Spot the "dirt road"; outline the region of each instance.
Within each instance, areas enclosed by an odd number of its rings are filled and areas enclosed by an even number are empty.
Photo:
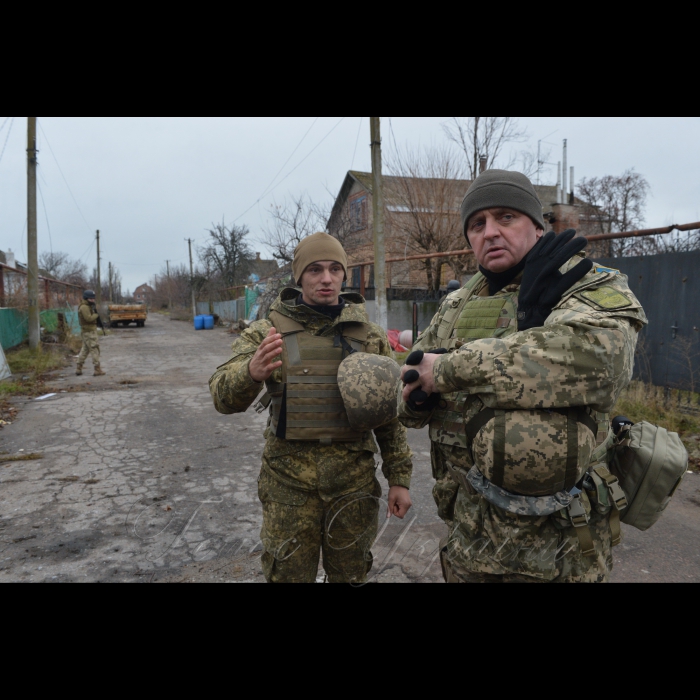
[[[9,454],[43,453],[42,460],[0,464],[0,582],[163,582],[202,581],[261,582],[259,534],[261,519],[257,485],[265,419],[253,412],[237,417],[222,417],[213,410],[206,383],[215,368],[228,359],[231,337],[221,330],[197,333],[187,325],[152,314],[146,329],[116,330],[102,344],[106,378],[74,377],[72,370],[58,376],[54,384],[59,394],[44,401],[20,401],[21,412],[13,425],[0,432],[0,450]],[[649,534],[627,531],[625,544],[616,550],[615,581],[700,581],[700,477],[691,474],[661,524]],[[374,550],[376,582],[433,582],[441,579],[435,552],[443,531],[430,496],[431,485],[428,435],[413,432],[410,439],[416,455],[415,508],[405,522],[390,520]]]

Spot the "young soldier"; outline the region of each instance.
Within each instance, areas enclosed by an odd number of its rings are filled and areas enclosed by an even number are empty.
[[[82,377],[84,364],[89,355],[92,358],[95,377],[105,376],[106,374],[101,368],[99,338],[97,330],[101,322],[100,317],[96,310],[96,295],[94,291],[89,290],[84,292],[83,299],[78,311],[83,346],[79,356],[76,375]]]
[[[597,267],[581,253],[588,243],[570,230],[558,236],[545,232],[542,206],[530,181],[522,174],[493,170],[480,175],[467,194],[461,210],[464,231],[480,265],[480,272],[461,290],[449,295],[415,349],[444,354],[426,354],[419,367],[404,367],[404,373],[415,370],[403,395],[401,422],[414,429],[430,425],[436,500],[441,516],[451,529],[449,539],[443,543],[443,565],[448,582],[607,582],[613,566],[612,547],[620,542],[620,512],[625,498],[618,483],[604,468],[607,449],[611,443],[610,412],[632,376],[638,332],[648,323],[643,310],[628,286],[627,279],[616,271]]]
[[[362,296],[340,293],[347,274],[347,255],[337,240],[321,232],[302,241],[295,254],[293,273],[299,288],[284,290],[273,305],[268,320],[256,322],[233,345],[233,358],[216,372],[209,384],[216,409],[223,414],[244,413],[268,384],[263,405],[271,405],[259,490],[264,519],[262,532],[264,573],[269,583],[307,583],[316,581],[321,550],[325,570],[331,583],[364,583],[372,566],[371,548],[377,535],[378,500],[382,492],[375,475],[376,435],[383,461],[383,471],[389,483],[389,514],[403,519],[412,505],[409,491],[412,471],[411,454],[406,442],[406,432],[396,418],[396,393],[400,376],[384,329],[370,323]],[[354,353],[362,353],[359,364],[345,365],[359,356]],[[367,365],[367,372],[355,369]]]

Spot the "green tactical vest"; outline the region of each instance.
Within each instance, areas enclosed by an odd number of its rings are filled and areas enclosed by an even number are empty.
[[[489,482],[510,492],[530,497],[548,496],[573,489],[583,476],[594,457],[600,425],[604,426],[603,435],[609,432],[609,416],[597,415],[585,409],[541,411],[498,411],[487,408],[478,396],[461,392],[445,395],[430,424],[431,440],[439,444],[462,449],[469,466],[477,466]],[[510,286],[493,297],[477,296],[487,282],[482,274],[478,274],[466,287],[450,296],[447,301],[448,307],[436,332],[440,346],[450,351],[454,351],[475,340],[507,337],[517,332],[518,285]]]
[[[358,442],[364,440],[366,435],[353,430],[350,425],[338,384],[338,371],[343,361],[352,351],[365,352],[369,328],[363,323],[343,323],[335,336],[319,337],[307,332],[304,326],[278,312],[272,312],[269,317],[273,325],[283,337],[284,343],[282,358],[282,383],[267,381],[267,390],[271,400],[271,429],[278,438],[291,441],[313,441],[328,445],[338,442]]]

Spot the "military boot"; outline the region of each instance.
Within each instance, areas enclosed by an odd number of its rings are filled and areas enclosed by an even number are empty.
[[[96,377],[106,376],[106,373],[102,370],[100,366],[96,366],[95,368],[94,375]]]
[[[79,376],[83,376],[83,367],[82,365],[78,365],[76,371],[76,376],[81,377]]]

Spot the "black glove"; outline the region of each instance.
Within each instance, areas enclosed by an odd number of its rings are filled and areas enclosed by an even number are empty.
[[[553,231],[542,238],[528,255],[520,291],[518,310],[518,330],[523,331],[544,326],[546,320],[567,291],[588,274],[593,268],[593,262],[587,259],[583,260],[573,269],[564,275],[558,270],[575,255],[586,248],[588,241],[584,238],[575,238],[576,231],[570,229],[557,236]]]
[[[429,395],[421,389],[416,389],[411,394],[408,403],[411,410],[418,412],[429,412],[435,409],[441,401],[441,394],[435,394]],[[406,361],[407,366],[419,366],[423,361],[425,354],[423,351],[415,351],[410,355]],[[419,380],[420,376],[416,370],[410,370],[404,377],[404,384],[409,385]],[[444,355],[449,351],[445,349],[437,349],[426,354]]]

